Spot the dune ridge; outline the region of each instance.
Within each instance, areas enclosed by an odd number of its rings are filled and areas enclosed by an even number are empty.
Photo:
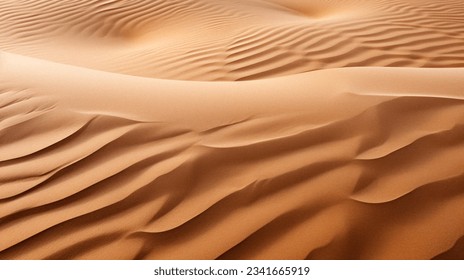
[[[464,155],[464,68],[405,68],[371,67],[329,69],[270,79],[241,82],[199,82],[162,80],[95,70],[2,52],[0,56],[0,184],[0,205],[0,259],[432,259],[462,259],[464,200],[462,159]]]

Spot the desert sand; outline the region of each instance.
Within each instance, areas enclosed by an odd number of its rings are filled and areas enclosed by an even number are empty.
[[[249,0],[68,0],[0,0],[0,259],[464,259],[464,2],[460,0]]]

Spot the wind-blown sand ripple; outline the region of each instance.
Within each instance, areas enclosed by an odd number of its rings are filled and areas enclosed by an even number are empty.
[[[439,2],[428,0],[346,0],[333,1],[325,0],[297,1],[293,0],[244,0],[238,1],[216,0],[141,0],[129,1],[115,0],[103,1],[85,0],[67,1],[18,1],[2,0],[0,4],[0,48],[6,51],[94,69],[147,77],[187,80],[252,80],[330,68],[363,66],[419,67],[440,68],[464,66],[464,28],[463,23],[464,6],[461,0],[449,0]]]
[[[325,259],[437,259],[463,258],[461,247],[464,234],[464,168],[464,68],[439,69],[367,67],[331,69],[256,81],[211,83],[154,79],[100,71],[2,52],[0,56],[0,204],[0,259]]]

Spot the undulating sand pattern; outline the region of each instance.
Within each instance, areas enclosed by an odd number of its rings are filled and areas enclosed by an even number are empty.
[[[166,0],[0,0],[0,259],[464,259],[464,2],[460,0]]]

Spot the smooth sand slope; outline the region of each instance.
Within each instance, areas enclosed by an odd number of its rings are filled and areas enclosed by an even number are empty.
[[[0,1],[0,259],[464,259],[464,5],[462,1],[430,1],[297,0],[102,1],[90,0],[56,1]]]

